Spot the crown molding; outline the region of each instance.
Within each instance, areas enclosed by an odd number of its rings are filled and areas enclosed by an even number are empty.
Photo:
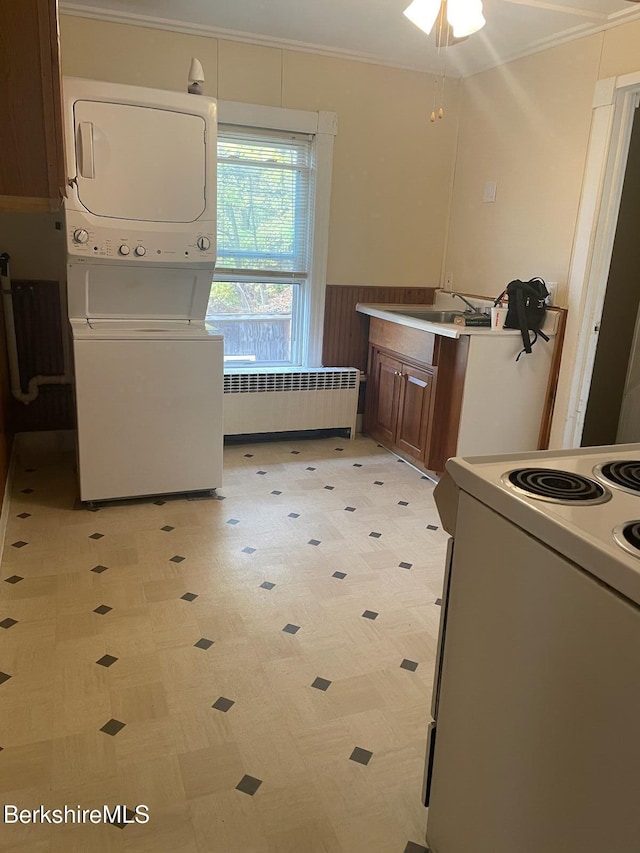
[[[397,62],[362,52],[274,37],[263,36],[255,33],[224,29],[206,25],[131,13],[122,12],[63,1],[59,5],[60,14],[148,28],[162,30],[252,44],[265,47],[303,52],[331,58],[355,61],[399,69],[424,73],[439,74],[438,70],[429,66]]]
[[[477,66],[473,71],[459,74],[465,79],[483,72],[531,55],[601,32],[618,27],[625,23],[640,19],[640,2],[637,7],[633,7],[611,14],[605,22],[600,22],[592,25],[586,24],[579,25],[556,35],[538,40],[530,45],[525,49],[506,56],[499,63],[492,60]]]
[[[325,57],[359,62],[410,71],[442,76],[441,64],[435,56],[433,64],[419,65],[395,62],[381,57],[360,52],[280,38],[262,36],[258,34],[214,27],[206,25],[131,13],[84,5],[62,0],[59,7],[60,14],[128,25],[253,44],[258,46],[309,53]],[[466,78],[551,48],[640,19],[640,2],[632,7],[613,13],[606,20],[591,24],[581,24],[557,34],[536,41],[523,50],[514,52],[498,60],[493,56],[483,63],[476,63],[473,69],[466,72],[453,72],[449,67],[446,76],[450,78]]]

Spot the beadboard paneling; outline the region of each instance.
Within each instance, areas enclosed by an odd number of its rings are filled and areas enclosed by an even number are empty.
[[[4,319],[2,313],[2,306],[0,301],[0,508],[1,510],[10,460],[13,435],[10,422],[10,387],[7,362],[6,340],[4,326]]]
[[[364,372],[367,368],[369,316],[358,313],[355,309],[358,302],[383,303],[430,304],[433,300],[435,288],[352,286],[328,285],[326,289],[323,348],[323,365],[331,367],[356,367]]]
[[[27,391],[30,378],[37,375],[61,375],[64,371],[62,335],[68,333],[67,319],[62,317],[59,290],[60,285],[58,281],[24,280],[14,279],[12,283],[14,316],[21,385],[23,391]],[[57,386],[40,386],[38,397],[28,406],[11,397],[11,421],[16,432],[46,430],[71,429],[75,427],[72,385]]]

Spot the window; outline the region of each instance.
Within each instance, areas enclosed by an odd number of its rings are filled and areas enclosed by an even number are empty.
[[[335,134],[335,120],[329,134],[313,132],[250,126],[252,115],[240,124],[224,124],[224,102],[220,102],[220,124],[218,130],[218,166],[217,263],[207,311],[207,321],[225,335],[225,367],[316,366],[320,364],[322,316],[326,262],[328,211],[328,189],[331,149],[326,150],[326,137]],[[272,124],[283,119],[285,125],[318,123],[318,116],[334,114],[311,113],[235,104],[230,112],[241,119],[243,110],[256,110],[263,123],[266,114]]]

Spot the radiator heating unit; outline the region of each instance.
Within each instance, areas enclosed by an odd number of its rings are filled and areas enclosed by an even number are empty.
[[[340,428],[349,428],[351,439],[355,438],[360,374],[357,368],[320,368],[256,373],[227,373],[224,377],[224,435],[233,435]]]

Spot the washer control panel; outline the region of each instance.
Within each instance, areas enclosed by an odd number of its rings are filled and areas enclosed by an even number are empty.
[[[95,228],[74,211],[67,211],[66,224],[68,254],[78,259],[112,261],[141,262],[147,264],[214,264],[216,256],[216,243],[215,224],[211,222],[201,223],[203,230],[196,231],[191,224],[184,225],[176,224],[171,231],[164,232],[123,229],[122,233],[117,233],[111,228],[107,229]]]

